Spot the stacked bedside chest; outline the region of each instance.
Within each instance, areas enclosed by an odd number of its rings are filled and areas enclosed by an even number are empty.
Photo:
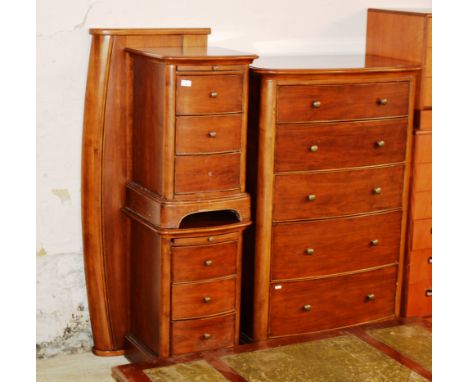
[[[132,181],[127,186],[127,203],[124,211],[131,217],[131,330],[127,338],[132,345],[149,358],[161,357],[236,345],[238,341],[241,271],[242,230],[250,223],[250,198],[245,192],[246,121],[248,81],[248,65],[256,56],[220,49],[192,48],[129,49],[133,59],[134,81],[133,138],[133,162]]]
[[[366,50],[368,54],[376,54],[398,59],[404,58],[422,65],[422,72],[416,90],[414,136],[414,152],[412,168],[410,217],[408,234],[407,257],[403,311],[406,316],[415,316],[430,315],[432,311],[432,120],[432,10],[397,10],[369,9],[367,27],[367,43]]]
[[[258,159],[258,165],[248,169],[248,183],[254,202],[255,226],[246,242],[244,274],[245,320],[244,332],[257,340],[348,326],[393,317],[399,312],[406,215],[414,86],[418,66],[390,59],[359,56],[339,56],[335,57],[292,57],[260,59],[251,70],[251,81],[249,131],[249,156]],[[248,293],[254,288],[254,300],[249,300]],[[254,254],[255,262],[249,262],[249,253]]]

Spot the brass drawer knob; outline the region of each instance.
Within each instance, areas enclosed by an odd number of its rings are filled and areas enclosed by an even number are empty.
[[[317,145],[314,145],[310,146],[309,150],[312,152],[316,152],[318,151],[318,147]]]
[[[312,248],[307,248],[305,251],[306,255],[310,255],[309,256],[314,254],[315,250]]]
[[[370,240],[372,241],[370,242],[372,246],[377,246],[379,244],[379,240],[377,239],[372,239],[374,240]]]
[[[213,91],[214,92],[210,92],[209,96],[212,98],[216,98],[218,95],[218,93]]]
[[[213,242],[214,240],[215,239],[211,236],[206,239],[210,242]]]
[[[380,147],[384,147],[385,146],[385,142],[384,140],[380,140],[376,142],[376,146],[380,148]]]
[[[316,200],[316,195],[310,194],[307,196],[307,200],[309,201],[313,201]]]
[[[431,264],[432,264],[432,256],[428,258],[428,263]]]
[[[376,187],[373,189],[373,193],[379,195],[377,194],[381,194],[382,190],[382,188],[380,187]]]
[[[212,131],[208,133],[208,136],[211,138],[215,138],[217,136],[217,132],[213,131]]]
[[[204,265],[207,266],[207,267],[212,265],[213,263],[213,261],[211,260],[205,260]]]
[[[425,292],[425,296],[428,297],[432,297],[432,289],[427,289]]]
[[[306,312],[310,312],[311,310],[311,305],[309,304],[305,304],[302,309]]]
[[[386,98],[381,98],[378,100],[378,104],[384,106],[388,104],[388,99]]]
[[[375,295],[373,294],[369,294],[366,296],[366,300],[369,301],[374,301],[375,299]]]
[[[211,297],[207,296],[206,295],[203,299],[204,304],[205,303],[207,303],[211,302]]]
[[[312,102],[312,106],[315,108],[319,108],[321,106],[321,102],[318,100],[316,100]]]
[[[203,339],[206,340],[210,339],[211,338],[211,334],[207,333],[204,333],[202,336]]]

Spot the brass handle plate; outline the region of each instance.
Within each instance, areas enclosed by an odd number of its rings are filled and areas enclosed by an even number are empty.
[[[366,300],[369,301],[374,301],[375,299],[375,295],[371,293],[372,294],[368,294],[366,297]]]
[[[212,302],[211,301],[211,297],[207,296],[203,297],[203,302],[206,303]]]
[[[425,296],[428,297],[432,297],[432,289],[427,289],[425,292]]]
[[[312,194],[310,194],[307,196],[307,200],[309,201],[313,201],[316,200],[316,195]]]
[[[307,248],[305,251],[306,255],[310,255],[309,256],[314,254],[315,250],[312,248]]]
[[[312,102],[312,106],[315,108],[319,108],[321,106],[321,102],[319,100],[315,100]]]
[[[204,340],[207,340],[211,338],[211,334],[208,333],[204,333],[202,337]]]
[[[378,147],[380,148],[385,146],[385,142],[384,140],[380,140],[375,143],[377,147]]]
[[[376,187],[373,189],[373,193],[379,195],[377,194],[381,194],[382,190],[382,188],[380,187]]]
[[[218,95],[218,93],[214,91],[213,91],[209,93],[209,96],[212,98],[216,98]]]
[[[211,138],[215,138],[217,136],[217,132],[213,131],[212,131],[208,133],[208,136]]]
[[[384,106],[388,104],[388,99],[386,98],[379,98],[378,103],[380,105]]]
[[[428,263],[431,264],[432,264],[432,256],[428,258]]]
[[[311,305],[309,304],[305,304],[302,309],[306,312],[310,312],[311,310]]]
[[[317,145],[313,145],[309,147],[309,150],[312,152],[316,152],[318,151],[318,147]]]
[[[213,261],[211,260],[205,260],[204,265],[207,266],[207,267],[212,265],[213,263]]]
[[[379,240],[377,239],[372,239],[374,240],[370,240],[372,241],[370,242],[372,246],[377,246],[379,244]]]

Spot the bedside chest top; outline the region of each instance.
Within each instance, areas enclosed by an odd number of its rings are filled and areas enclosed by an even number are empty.
[[[128,48],[127,51],[134,55],[138,55],[164,62],[171,63],[182,63],[206,61],[222,61],[226,60],[233,61],[246,61],[250,62],[259,57],[254,54],[216,47],[164,47],[162,48]]]
[[[432,9],[430,8],[410,8],[406,9],[402,8],[398,9],[396,8],[394,9],[390,8],[386,9],[376,8],[369,8],[368,11],[373,12],[379,12],[396,13],[412,15],[428,16],[432,15]]]
[[[421,69],[420,65],[416,63],[379,56],[365,55],[316,55],[314,56],[278,56],[262,57],[255,62],[251,67],[254,72],[262,74],[311,74],[330,73],[371,72],[405,71],[410,70]]]

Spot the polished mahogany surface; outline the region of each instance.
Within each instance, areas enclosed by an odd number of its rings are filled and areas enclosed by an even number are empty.
[[[419,64],[403,60],[399,60],[385,57],[369,55],[313,55],[305,56],[265,56],[258,59],[251,65],[252,71],[264,73],[271,72],[278,73],[285,73],[299,71],[307,73],[322,72],[352,71],[363,72],[369,72],[382,70],[389,71],[407,70],[410,68],[420,68]]]

